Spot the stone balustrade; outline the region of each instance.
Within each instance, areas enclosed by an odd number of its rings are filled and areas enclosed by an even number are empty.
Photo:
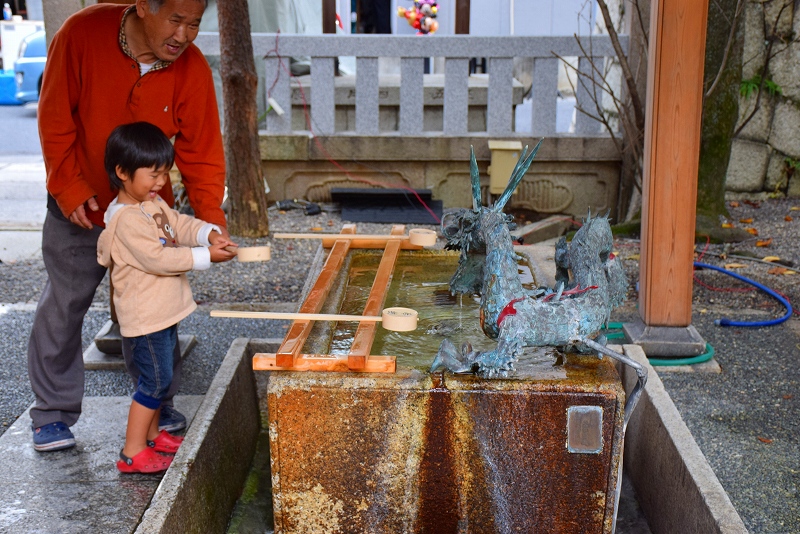
[[[270,199],[303,198],[316,201],[329,201],[331,187],[403,187],[431,189],[446,207],[470,206],[468,157],[473,145],[488,193],[489,139],[517,139],[531,146],[542,137],[548,138],[510,205],[543,213],[564,213],[578,216],[610,209],[615,214],[620,160],[615,144],[600,123],[579,111],[571,134],[557,129],[559,57],[578,57],[578,69],[585,72],[592,67],[584,52],[597,60],[615,55],[608,37],[521,37],[354,35],[309,35],[252,33],[254,56],[264,58],[263,100],[274,102],[285,113],[277,114],[275,105],[266,115],[265,129],[260,131],[264,174],[270,186]],[[526,114],[514,111],[523,101],[524,85],[515,79],[515,61],[532,65],[529,81],[532,99],[525,104]],[[205,55],[220,55],[218,34],[202,32],[195,41]],[[590,85],[578,82],[575,88],[576,105],[594,109]],[[310,75],[291,77],[289,58],[310,57]],[[337,75],[338,58],[355,57],[355,75]],[[470,58],[486,58],[486,74],[470,74]],[[425,62],[431,58],[443,64],[443,73],[425,74]],[[386,73],[381,67],[382,57],[399,64],[398,73]],[[622,46],[627,49],[628,37],[622,35]]]

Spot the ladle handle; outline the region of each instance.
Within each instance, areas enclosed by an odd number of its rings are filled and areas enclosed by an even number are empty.
[[[212,310],[209,314],[213,317],[246,318],[273,319],[317,321],[333,321],[376,322],[383,321],[383,327],[388,330],[402,332],[411,331],[417,328],[418,312],[412,309],[399,307],[385,308],[380,316],[306,313],[265,312],[226,310]]]
[[[209,314],[213,317],[244,318],[274,319],[293,320],[330,321],[382,321],[382,316],[362,316],[356,315],[334,314],[300,313],[274,312],[241,311],[231,310],[212,310]]]

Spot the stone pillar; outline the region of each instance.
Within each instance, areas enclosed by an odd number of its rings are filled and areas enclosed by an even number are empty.
[[[68,17],[84,7],[97,3],[97,0],[44,0],[42,5],[47,43],[48,47],[54,35]]]
[[[654,0],[651,4],[651,15],[646,113],[639,302],[640,321],[625,325],[625,332],[634,343],[641,345],[648,356],[689,356],[703,354],[706,344],[691,324],[693,251],[695,226],[695,211],[702,111],[704,60],[708,0]]]

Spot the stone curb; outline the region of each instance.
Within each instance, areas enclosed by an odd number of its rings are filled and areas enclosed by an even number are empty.
[[[181,447],[157,489],[135,532],[141,534],[187,532],[224,532],[230,516],[250,468],[250,460],[254,455],[257,438],[261,428],[255,384],[250,362],[251,339],[239,338],[233,341],[198,410]],[[278,346],[281,340],[258,340],[260,346]]]
[[[136,531],[137,534],[223,531],[243,486],[251,463],[236,460],[251,458],[262,424],[250,362],[253,351],[274,351],[282,340],[238,338],[233,342],[197,413],[181,448],[158,488]],[[653,534],[672,534],[676,532],[743,533],[747,530],[723,488],[694,440],[659,378],[638,345],[624,345],[625,354],[647,367],[649,375],[648,383],[628,426],[625,445],[625,473],[630,477]],[[622,372],[628,392],[636,382],[635,373],[626,369]]]
[[[624,469],[634,485],[638,501],[647,519],[653,534],[687,532],[731,534],[748,532],[725,491],[688,429],[655,370],[639,345],[624,345],[624,353],[648,369],[648,382],[628,425],[625,438]],[[630,392],[636,382],[636,373],[626,367],[622,373],[626,391]]]

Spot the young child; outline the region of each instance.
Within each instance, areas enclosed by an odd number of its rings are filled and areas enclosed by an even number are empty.
[[[222,236],[219,227],[180,213],[170,208],[157,194],[162,187],[170,187],[169,171],[173,165],[174,151],[169,139],[154,125],[143,121],[117,127],[108,139],[105,155],[105,166],[112,187],[118,194],[105,213],[106,228],[99,237],[97,257],[100,264],[109,268],[113,287],[113,298],[122,336],[131,340],[134,360],[141,373],[129,412],[125,443],[116,466],[123,473],[157,473],[168,468],[175,453],[183,439],[158,430],[158,417],[161,400],[172,380],[173,351],[177,342],[177,324],[196,308],[185,272],[192,270],[208,269],[212,262],[228,261],[236,255],[224,249],[235,244]]]

